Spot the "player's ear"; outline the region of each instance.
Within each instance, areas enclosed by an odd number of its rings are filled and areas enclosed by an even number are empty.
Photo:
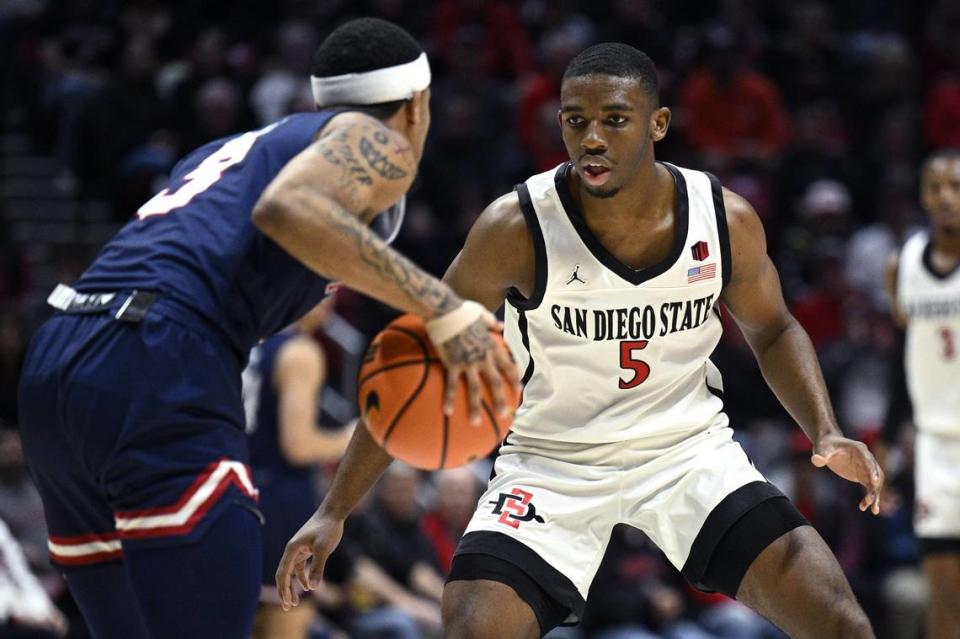
[[[417,92],[408,100],[404,106],[407,122],[412,125],[419,125],[424,121],[429,121],[429,108],[430,88]]]
[[[664,138],[668,130],[671,119],[671,112],[669,108],[665,107],[660,107],[652,112],[650,118],[650,125],[651,137],[654,142],[658,142]]]

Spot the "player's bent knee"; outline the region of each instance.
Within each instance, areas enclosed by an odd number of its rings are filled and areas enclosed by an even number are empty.
[[[510,587],[498,582],[483,580],[453,581],[446,584],[443,595],[442,612],[445,639],[523,639],[540,637],[539,626],[531,609]]]
[[[481,582],[473,581],[456,581],[447,584],[444,588],[442,602],[442,616],[445,639],[477,639],[494,636],[495,629],[491,621],[490,609],[494,607],[486,596]]]

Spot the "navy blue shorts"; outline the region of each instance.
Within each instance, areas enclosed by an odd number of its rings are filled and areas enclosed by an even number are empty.
[[[161,545],[189,544],[198,539],[224,508],[237,503],[256,512],[256,492],[249,469],[240,386],[240,361],[214,330],[199,321],[183,321],[190,316],[159,299],[138,322],[115,320],[114,309],[90,314],[57,313],[34,334],[25,360],[19,390],[20,423],[25,451],[43,501],[50,534],[49,547],[52,562],[64,568],[121,559],[124,546],[130,544]]]

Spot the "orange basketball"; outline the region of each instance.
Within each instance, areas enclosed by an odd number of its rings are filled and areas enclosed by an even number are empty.
[[[391,456],[418,468],[431,470],[461,466],[487,455],[504,439],[512,422],[512,409],[507,417],[497,417],[490,391],[483,382],[482,416],[480,426],[470,424],[465,380],[461,378],[456,394],[453,416],[447,417],[442,412],[445,370],[433,345],[428,338],[422,318],[407,314],[393,321],[376,336],[365,355],[359,376],[358,397],[360,411],[371,435]],[[507,405],[515,409],[519,401],[518,395],[505,383]],[[503,343],[499,334],[491,333],[492,338]]]

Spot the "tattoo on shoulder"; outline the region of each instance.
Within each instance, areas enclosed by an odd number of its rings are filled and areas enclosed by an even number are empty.
[[[361,137],[359,141],[359,149],[361,154],[365,159],[370,167],[385,179],[390,180],[396,180],[401,179],[407,176],[408,172],[392,162],[388,156],[381,151],[366,137]],[[380,145],[388,143],[387,137],[381,130],[374,133],[374,139],[377,139],[377,132],[381,135],[383,140]]]
[[[349,131],[345,129],[331,136],[328,143],[323,147],[321,154],[328,162],[341,169],[341,183],[345,186],[351,182],[369,186],[374,182],[368,172],[357,159],[349,142]]]

